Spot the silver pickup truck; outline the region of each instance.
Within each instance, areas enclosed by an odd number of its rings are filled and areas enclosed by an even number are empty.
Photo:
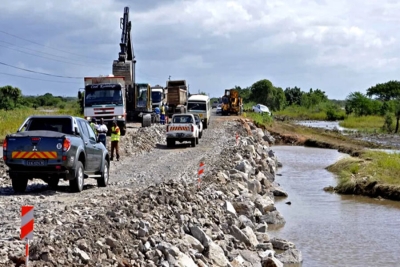
[[[167,143],[167,147],[171,147],[175,146],[176,141],[181,143],[185,141],[190,141],[193,148],[198,144],[199,140],[199,129],[196,123],[194,116],[191,114],[174,114],[171,119],[169,124],[167,126],[166,139]]]

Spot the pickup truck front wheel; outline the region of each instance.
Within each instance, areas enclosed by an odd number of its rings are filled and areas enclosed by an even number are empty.
[[[80,192],[83,190],[84,180],[84,170],[82,162],[78,161],[76,164],[75,174],[75,178],[69,181],[69,185],[72,192]]]
[[[108,185],[109,177],[109,162],[106,160],[104,160],[104,164],[102,174],[101,172],[101,177],[97,179],[97,183],[98,187],[106,187]]]
[[[170,148],[175,146],[175,140],[173,139],[167,139],[167,147],[169,147]]]
[[[191,146],[194,147],[196,147],[196,138],[192,138],[191,142]]]
[[[12,181],[12,187],[15,193],[24,193],[26,190],[28,183],[28,178],[21,176],[20,176],[17,174],[11,174],[10,172],[10,177]]]

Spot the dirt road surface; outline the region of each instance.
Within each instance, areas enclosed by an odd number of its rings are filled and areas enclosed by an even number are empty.
[[[191,147],[187,144],[177,144],[175,148],[167,148],[165,140],[165,125],[157,125],[140,129],[137,124],[129,124],[127,133],[120,141],[121,160],[112,162],[110,168],[110,182],[107,188],[97,188],[95,179],[85,179],[85,187],[82,193],[69,193],[68,182],[61,182],[57,190],[52,190],[40,180],[31,181],[25,194],[18,195],[14,194],[8,178],[4,173],[4,165],[0,161],[0,266],[10,266],[14,263],[23,260],[24,242],[19,239],[21,218],[20,213],[21,205],[33,205],[35,221],[34,239],[29,252],[32,266],[229,266],[242,262],[244,266],[261,266],[265,263],[269,266],[282,266],[280,262],[302,262],[301,253],[289,241],[271,238],[267,233],[268,224],[285,224],[284,219],[274,206],[274,196],[286,196],[285,192],[273,183],[278,164],[277,159],[268,144],[270,136],[265,136],[264,132],[252,125],[253,136],[246,137],[251,128],[247,123],[236,121],[237,116],[220,116],[213,114],[209,125],[196,147]],[[197,174],[200,161],[205,161],[205,174],[199,188]],[[243,138],[241,145],[235,147],[237,131]],[[275,249],[286,250],[275,258],[271,252]]]

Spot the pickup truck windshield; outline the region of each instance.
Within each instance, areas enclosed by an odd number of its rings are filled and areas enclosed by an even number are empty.
[[[89,86],[86,87],[85,92],[85,107],[90,107],[94,105],[103,105],[108,104],[123,105],[122,93],[121,86],[119,85],[115,85],[114,87],[106,88],[107,87],[101,88],[89,88]]]
[[[47,131],[53,131],[68,134],[73,134],[72,127],[72,123],[70,118],[32,118],[27,122],[27,126],[24,131],[38,131],[42,130]]]
[[[173,123],[193,123],[193,119],[192,116],[175,116],[173,119]]]

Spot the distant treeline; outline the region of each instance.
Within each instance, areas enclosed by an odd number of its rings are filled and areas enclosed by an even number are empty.
[[[10,110],[27,107],[32,108],[45,107],[49,107],[63,109],[67,107],[78,107],[77,97],[71,97],[53,96],[50,92],[43,95],[35,95],[37,96],[29,95],[23,95],[19,88],[7,85],[0,88],[0,109],[6,110]]]

